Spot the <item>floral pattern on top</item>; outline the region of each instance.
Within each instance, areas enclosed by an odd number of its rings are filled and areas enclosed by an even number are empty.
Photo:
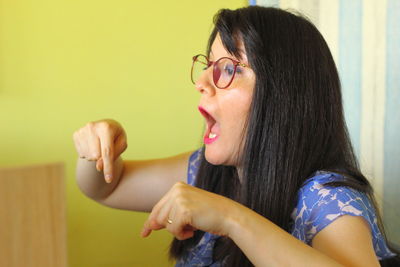
[[[366,194],[351,188],[343,186],[336,187],[324,185],[328,183],[344,181],[345,178],[340,174],[329,172],[317,171],[314,176],[305,181],[304,185],[299,189],[297,205],[292,214],[293,226],[291,234],[298,239],[309,245],[316,234],[326,227],[335,220],[341,216],[346,215],[363,217],[368,224],[371,230],[373,244],[376,256],[379,260],[395,256],[389,249],[386,244],[385,240],[378,226],[376,212],[369,199]]]

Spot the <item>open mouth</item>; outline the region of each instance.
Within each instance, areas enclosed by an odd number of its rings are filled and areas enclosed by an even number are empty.
[[[203,108],[204,107],[199,106],[198,108],[201,114],[202,114],[206,121],[207,128],[205,132],[204,139],[204,141],[206,144],[210,144],[214,142],[218,138],[219,134],[219,124],[214,117]]]

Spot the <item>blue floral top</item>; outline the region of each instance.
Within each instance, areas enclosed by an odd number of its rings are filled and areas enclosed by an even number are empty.
[[[367,221],[372,231],[373,243],[376,255],[379,260],[395,256],[388,248],[382,235],[378,227],[375,211],[369,200],[365,194],[348,187],[335,187],[323,186],[329,182],[344,180],[343,176],[335,173],[325,172],[320,172],[316,172],[314,176],[305,181],[304,185],[300,189],[298,195],[298,202],[291,216],[293,220],[293,227],[291,234],[298,239],[310,245],[313,238],[316,234],[342,215],[361,216]],[[189,250],[188,254],[177,261],[176,267],[188,266],[199,267],[207,266],[216,267],[223,266],[220,262],[213,262],[213,248],[215,243],[219,236],[208,233],[205,233],[197,245]],[[192,154],[189,160],[188,177],[188,184],[194,185],[196,174],[200,164],[201,149]]]

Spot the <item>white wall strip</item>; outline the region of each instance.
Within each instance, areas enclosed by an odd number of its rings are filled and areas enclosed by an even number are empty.
[[[335,61],[336,65],[338,65],[338,55],[339,21],[339,0],[331,0],[329,1],[320,1],[319,6],[320,4],[319,13],[318,27],[327,42],[330,49],[333,57]]]
[[[301,11],[300,10],[300,0],[280,0],[280,8],[285,9],[292,9]]]
[[[363,62],[362,67],[362,88],[361,92],[362,100],[361,120],[360,143],[360,162],[363,173],[369,177],[373,185],[380,208],[382,209],[384,165],[384,135],[385,101],[385,79],[386,73],[385,69],[386,39],[386,0],[376,1],[370,0],[363,2],[362,37],[362,56]]]

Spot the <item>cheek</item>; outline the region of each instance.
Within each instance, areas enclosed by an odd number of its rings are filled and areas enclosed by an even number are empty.
[[[240,99],[229,104],[230,108],[230,115],[229,113],[230,118],[233,122],[237,124],[242,123],[247,119],[250,109],[251,101],[251,95],[249,95],[245,94],[237,98]]]
[[[254,88],[255,84],[254,85],[253,77],[249,77],[248,81],[238,84],[236,88],[229,89],[225,103],[225,108],[230,111],[230,117],[239,122],[244,121],[247,119],[251,106]]]
[[[227,120],[227,125],[228,130],[227,134],[232,138],[236,139],[235,142],[240,142],[240,140],[243,136],[244,132],[244,128],[249,114],[251,102],[251,96],[245,95],[239,98],[242,100],[229,103],[227,110],[226,116]]]

